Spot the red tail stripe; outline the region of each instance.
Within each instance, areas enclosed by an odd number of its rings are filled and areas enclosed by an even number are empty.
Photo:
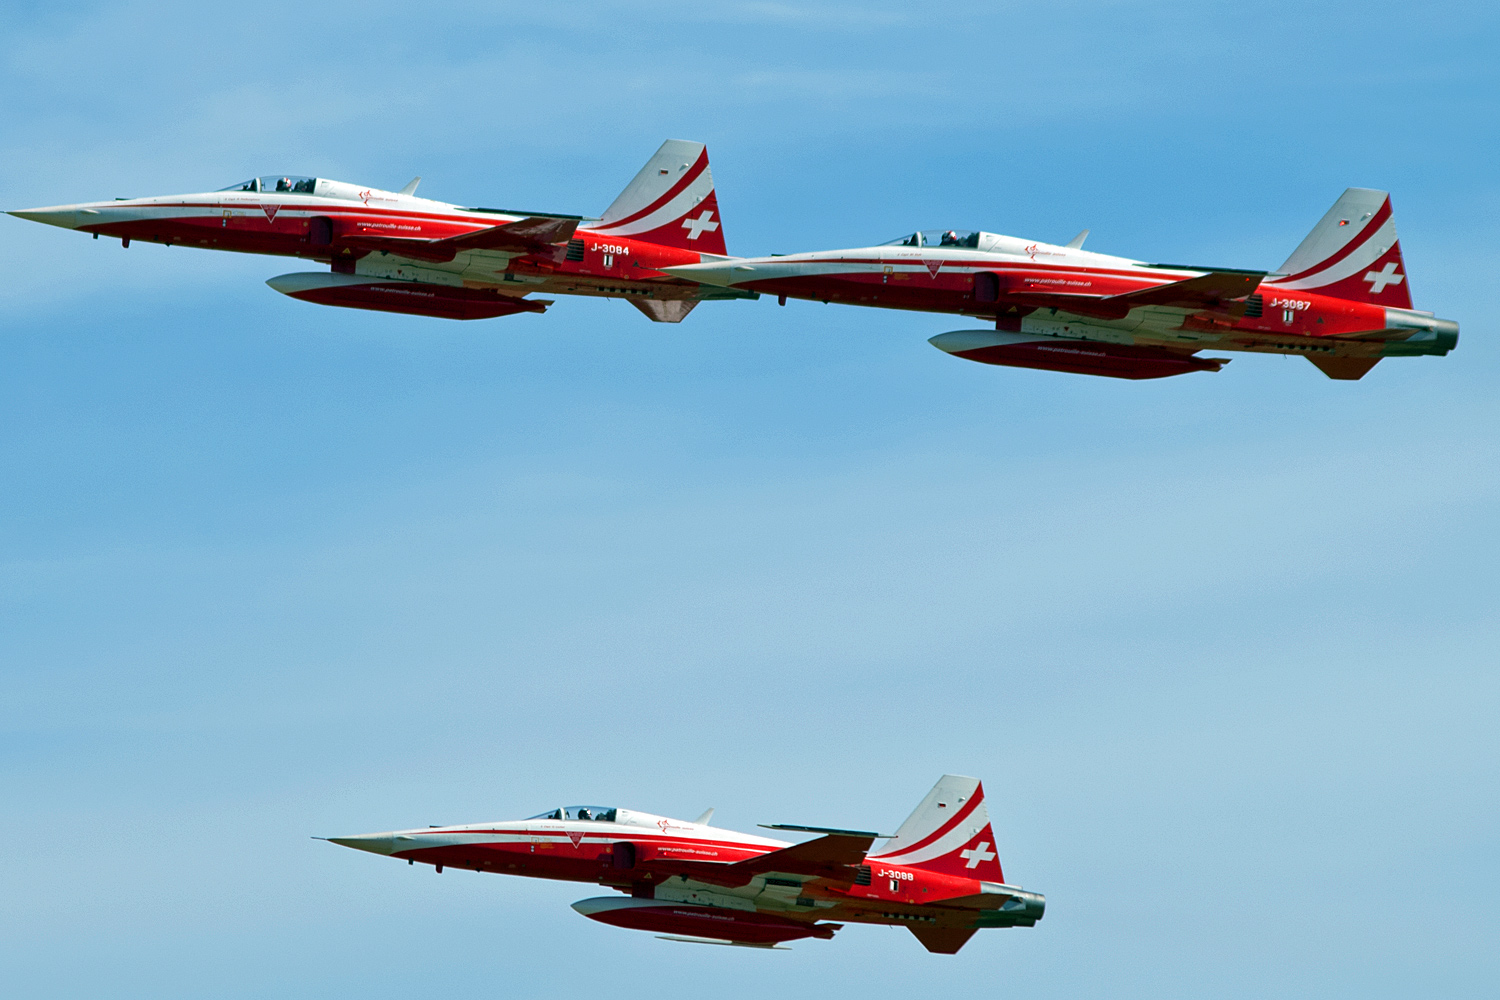
[[[936,841],[948,833],[972,813],[975,808],[983,801],[982,785],[965,805],[960,809],[947,821],[931,834],[912,845],[902,847],[899,853],[904,854],[924,847]]]
[[[684,176],[665,193],[646,207],[627,217],[595,227],[590,227],[594,231],[610,229],[636,221],[649,215],[666,204],[695,180],[708,166],[707,150],[704,149],[697,160]]]
[[[1392,214],[1391,199],[1387,196],[1382,205],[1361,232],[1340,250],[1329,257],[1300,272],[1277,281],[1286,281],[1297,280],[1330,267],[1348,256],[1371,239],[1375,233]]]

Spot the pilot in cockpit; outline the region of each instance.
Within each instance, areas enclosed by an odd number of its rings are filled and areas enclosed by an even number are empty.
[[[960,246],[960,240],[956,231],[949,231],[943,233],[940,240],[940,246]]]

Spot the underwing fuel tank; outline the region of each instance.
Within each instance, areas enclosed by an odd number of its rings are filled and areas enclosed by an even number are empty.
[[[773,947],[781,942],[812,937],[830,939],[841,925],[797,921],[768,914],[710,906],[631,897],[594,897],[571,904],[577,912],[593,920],[614,926],[647,931],[681,940],[760,947]]]
[[[928,342],[949,354],[981,363],[1138,380],[1166,377],[1196,371],[1218,371],[1230,359],[1220,358],[1203,358],[1162,348],[1116,344],[1078,339],[987,330],[965,330],[939,334]]]
[[[448,319],[467,320],[491,318],[525,312],[543,312],[551,302],[544,300],[530,300],[500,294],[493,290],[450,286],[416,281],[392,280],[329,272],[298,272],[279,276],[266,281],[270,288],[294,298],[325,305],[429,316]]]

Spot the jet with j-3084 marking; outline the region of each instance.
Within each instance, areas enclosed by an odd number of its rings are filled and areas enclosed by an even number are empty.
[[[1136,379],[1218,370],[1230,359],[1197,356],[1203,349],[1303,355],[1332,379],[1359,379],[1384,357],[1444,355],[1458,343],[1458,324],[1414,309],[1387,192],[1350,187],[1277,272],[1159,264],[1084,251],[1088,229],[1063,246],[983,232],[918,232],[875,247],[677,265],[664,270],[679,277],[786,298],[967,315],[993,322],[993,329],[960,330],[937,335],[930,342],[948,353],[983,363]]]
[[[613,807],[574,806],[552,809],[525,820],[329,838],[335,844],[432,866],[598,884],[626,895],[579,900],[572,907],[586,917],[610,925],[653,932],[668,940],[768,948],[802,938],[831,938],[846,922],[906,926],[930,952],[954,954],[981,928],[1032,926],[1044,915],[1045,897],[1005,883],[980,781],[950,774],[942,777],[895,834],[773,824],[768,829],[820,835],[799,844],[711,827],[712,809],[690,822]],[[888,841],[878,852],[870,852],[876,840]]]
[[[329,271],[284,274],[267,282],[273,289],[302,300],[329,305],[457,319],[478,319],[545,310],[551,301],[526,297],[533,293],[585,295],[625,299],[654,321],[679,322],[701,300],[757,296],[666,274],[663,266],[722,258],[727,251],[706,149],[701,143],[669,139],[599,218],[458,206],[415,196],[420,177],[394,192],[316,177],[262,176],[210,193],[134,198],[13,211],[12,216],[118,239],[128,248],[132,241],[295,257],[328,265]]]

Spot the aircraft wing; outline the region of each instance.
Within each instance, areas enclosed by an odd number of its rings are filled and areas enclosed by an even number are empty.
[[[841,881],[853,881],[857,874],[856,869],[864,860],[877,834],[858,831],[828,831],[819,838],[773,852],[734,865],[755,874],[778,872],[807,875]],[[780,826],[775,829],[809,829]]]
[[[1228,270],[1216,270],[1200,276],[1155,287],[1103,298],[1102,302],[1136,305],[1158,305],[1188,309],[1223,308],[1233,300],[1246,297],[1254,292],[1267,272]]]
[[[349,246],[398,254],[403,257],[438,262],[451,261],[459,252],[478,249],[510,251],[525,254],[532,253],[550,254],[558,249],[556,245],[571,239],[579,220],[545,217],[532,217],[444,239],[432,240],[393,236],[356,234],[341,237],[338,242]]]
[[[1240,301],[1254,292],[1267,272],[1226,270],[1216,270],[1199,276],[1145,289],[1109,296],[1102,296],[1023,289],[1004,292],[1004,300],[1022,305],[1057,308],[1078,314],[1108,319],[1123,319],[1133,308],[1150,305],[1196,310],[1208,310],[1238,316],[1244,313],[1245,303]]]
[[[529,217],[515,222],[449,238],[438,242],[464,249],[524,249],[530,252],[550,252],[556,244],[565,242],[572,238],[579,220],[574,219],[543,217]]]
[[[670,875],[685,875],[698,880],[729,887],[746,886],[755,876],[777,872],[852,883],[858,876],[858,869],[878,834],[859,831],[830,831],[822,837],[740,862],[725,863],[659,858],[644,863],[645,867]],[[817,830],[803,827],[772,827],[778,829]]]

